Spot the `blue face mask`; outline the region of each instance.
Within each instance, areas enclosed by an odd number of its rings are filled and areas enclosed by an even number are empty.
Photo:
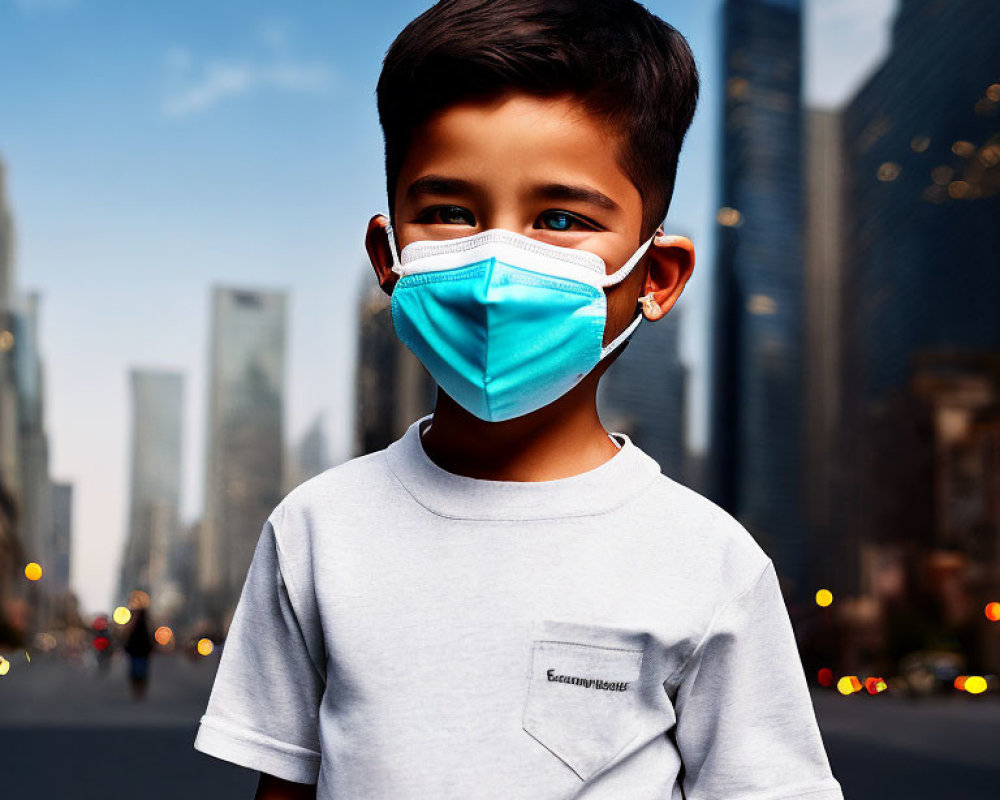
[[[481,420],[496,422],[518,417],[544,407],[568,392],[632,334],[642,319],[641,313],[607,346],[602,345],[607,321],[607,298],[603,288],[619,283],[629,274],[652,242],[652,237],[641,245],[622,267],[608,275],[604,259],[588,251],[548,244],[505,229],[492,229],[466,237],[410,243],[398,254],[391,227],[387,229],[395,263],[392,270],[400,275],[391,296],[391,314],[396,335],[417,357],[449,396]]]

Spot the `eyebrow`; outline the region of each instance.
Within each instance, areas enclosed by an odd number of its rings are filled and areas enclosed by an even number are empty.
[[[534,195],[549,200],[569,200],[589,203],[606,210],[617,211],[621,208],[616,202],[602,192],[588,186],[553,183],[534,187]],[[407,195],[413,199],[422,195],[443,196],[471,193],[476,189],[475,184],[463,179],[431,174],[422,176],[411,183],[407,190]]]
[[[597,190],[587,186],[562,184],[556,183],[537,187],[535,193],[540,197],[552,200],[571,200],[589,203],[604,209],[615,211],[620,210],[619,205],[608,196]]]
[[[474,187],[469,181],[432,174],[423,176],[411,183],[407,190],[407,195],[413,199],[422,195],[443,196],[461,194],[471,192]]]

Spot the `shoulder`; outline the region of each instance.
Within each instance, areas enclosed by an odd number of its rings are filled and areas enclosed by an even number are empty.
[[[381,450],[351,459],[328,469],[302,482],[289,491],[273,510],[267,520],[274,532],[278,549],[284,560],[307,561],[311,559],[313,540],[318,530],[328,526],[334,521],[361,519],[370,514],[373,504],[386,497],[388,493],[400,490],[398,483],[386,464],[385,451]]]
[[[688,560],[706,573],[704,577],[718,587],[721,594],[735,596],[755,583],[771,559],[745,525],[709,497],[661,473],[648,488],[647,500],[676,536],[669,537],[680,544],[680,550]]]
[[[384,489],[386,484],[393,481],[393,476],[386,463],[385,450],[375,452],[354,458],[326,470],[297,485],[288,492],[272,513],[280,524],[281,520],[308,513],[312,510],[342,505],[354,499],[367,496]]]

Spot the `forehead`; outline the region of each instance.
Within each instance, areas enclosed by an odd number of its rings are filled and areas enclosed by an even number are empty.
[[[627,208],[640,203],[640,194],[619,164],[620,136],[601,119],[587,110],[578,99],[566,96],[547,98],[515,93],[487,100],[468,101],[453,105],[435,114],[415,131],[397,182],[397,198],[401,198],[412,181],[425,174],[461,177],[494,192],[512,191],[530,184],[560,182],[592,186]]]

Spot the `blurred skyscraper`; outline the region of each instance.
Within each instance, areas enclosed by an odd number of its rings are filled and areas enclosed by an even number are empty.
[[[285,381],[286,295],[284,291],[263,291],[215,286],[213,293],[206,477],[198,563],[202,613],[224,627],[228,627],[266,518],[282,499],[283,457],[283,412]]]
[[[789,592],[803,592],[809,587],[807,539],[801,510],[803,287],[802,119],[801,98],[802,48],[802,14],[799,0],[727,0],[722,9],[724,98],[720,161],[722,175],[713,323],[714,343],[710,436],[711,496],[747,527],[775,563],[780,576],[791,583]]]
[[[402,435],[412,422],[433,410],[436,396],[436,383],[419,361],[396,336],[393,328],[388,297],[379,286],[365,284],[359,302],[359,330],[355,388],[356,394],[354,455],[361,455],[382,449]]]
[[[922,589],[934,583],[952,623],[965,625],[1000,588],[1000,459],[996,456],[1000,415],[1000,281],[997,273],[1000,232],[1000,4],[989,0],[900,0],[889,55],[844,108],[842,130],[845,151],[843,353],[844,504],[849,530],[884,562],[893,549],[930,555],[926,563],[910,560],[908,575]],[[973,597],[961,599],[940,575],[958,570],[969,577]],[[861,588],[868,593],[881,591],[877,573]]]
[[[70,581],[72,557],[72,536],[73,484],[68,482],[55,482],[51,483],[52,491],[52,518],[51,545],[49,549],[51,562],[47,574],[51,591],[56,594],[64,593],[70,591]]]
[[[0,163],[0,527],[0,546],[4,551],[0,556],[0,629],[17,605],[18,626],[25,634],[31,626],[46,624],[53,586],[45,575],[53,563],[52,491],[49,473],[49,445],[44,423],[45,388],[43,366],[39,350],[38,321],[40,298],[39,292],[20,293],[16,287],[14,261],[14,224],[7,202],[3,167]],[[27,561],[35,561],[42,565],[43,580],[26,585],[23,569]]]
[[[180,502],[183,375],[175,372],[133,369],[130,374],[132,413],[130,484],[130,505],[127,537],[121,564],[117,604],[126,605],[131,592],[139,588],[150,595],[151,614],[171,616],[182,601],[176,578],[172,571],[172,559],[180,532],[179,506]]]
[[[858,543],[850,537],[845,521],[841,499],[843,493],[841,407],[841,368],[843,280],[843,158],[840,114],[834,109],[808,109],[806,124],[806,170],[805,281],[804,292],[805,330],[804,463],[804,512],[812,539],[811,561],[817,586],[834,587],[841,594],[857,593]]]
[[[609,368],[599,384],[598,407],[603,422],[608,429],[625,433],[641,448],[658,462],[664,474],[688,486],[689,480],[685,474],[686,388],[689,371],[679,358],[679,337],[682,318],[680,309],[675,307],[663,318],[654,323],[644,320],[635,331],[625,349]]]
[[[286,458],[286,471],[282,493],[286,494],[303,482],[321,473],[331,466],[327,439],[323,425],[323,414],[321,411]]]

